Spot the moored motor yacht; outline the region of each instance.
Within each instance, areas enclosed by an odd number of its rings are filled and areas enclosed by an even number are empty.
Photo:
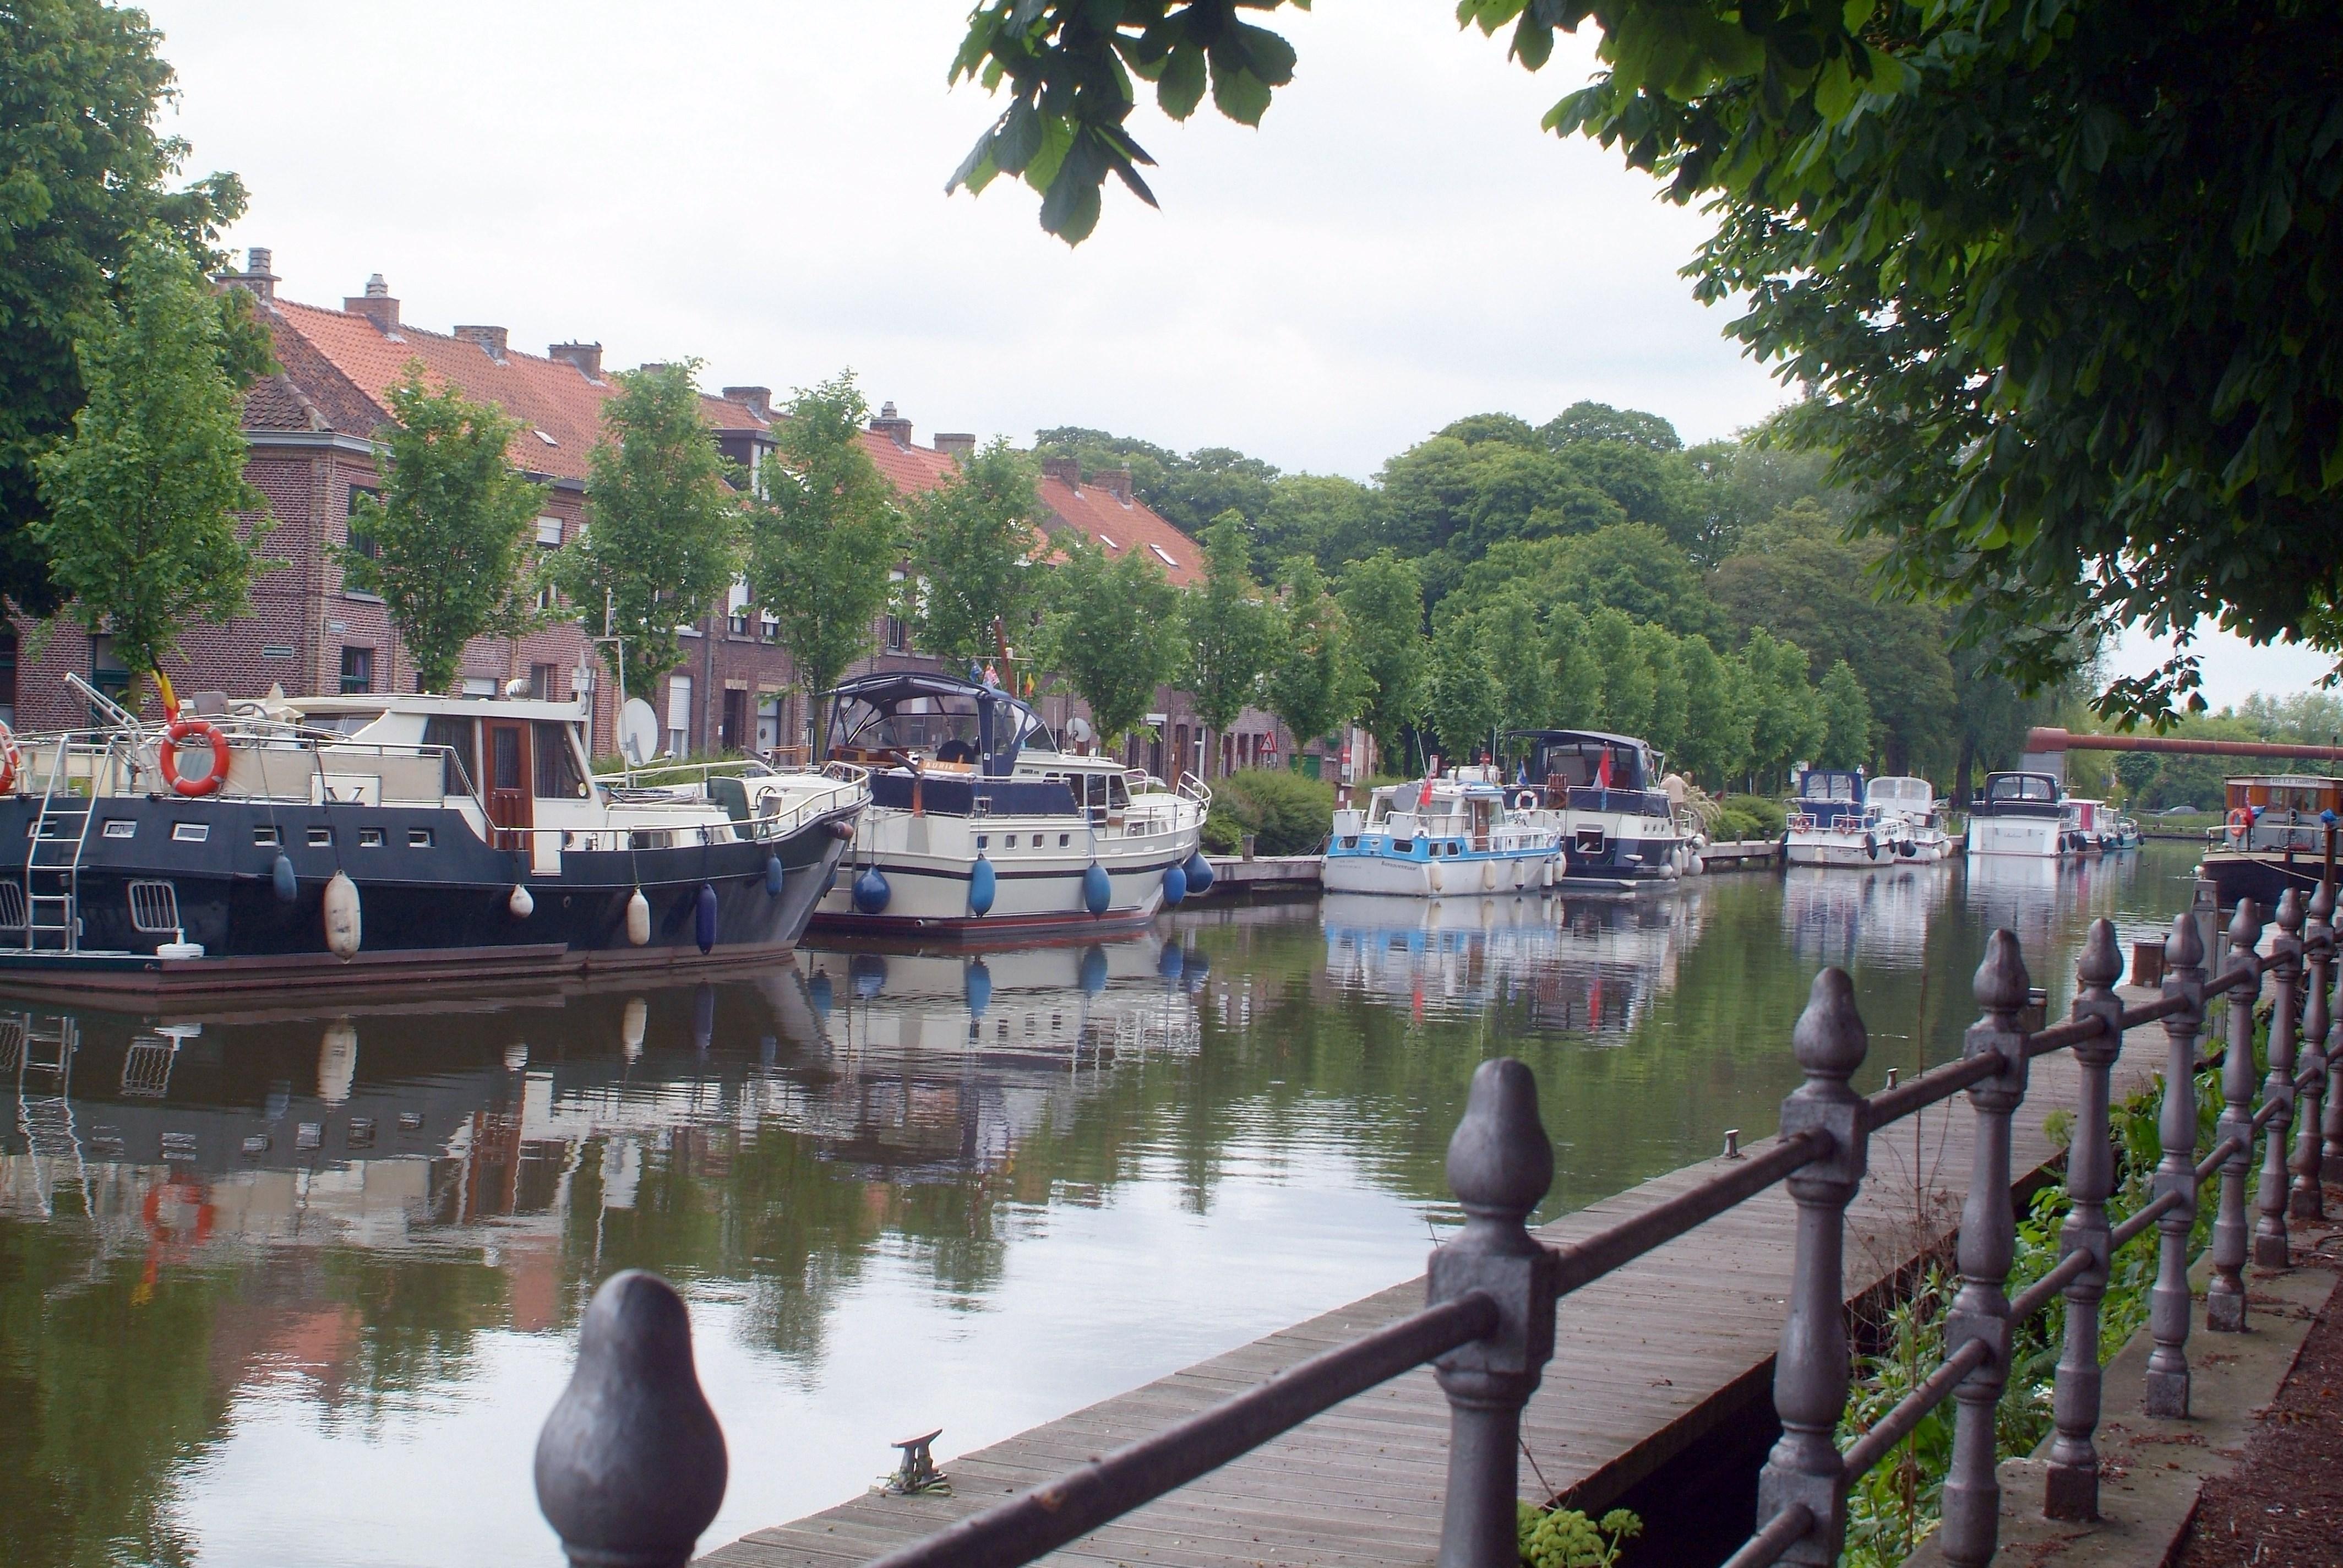
[[[2265,909],[2273,907],[2289,888],[2309,895],[2322,877],[2335,825],[2343,819],[2343,779],[2312,775],[2236,776],[2226,780],[2225,825],[2216,830],[2201,862],[2200,874],[2216,884],[2221,907],[2232,907],[2240,897],[2251,897]]]
[[[686,969],[779,956],[800,934],[869,799],[860,769],[782,774],[749,761],[644,776],[589,777],[582,703],[378,695],[190,700],[166,726],[150,726],[75,680],[108,723],[48,737],[0,739],[0,990],[15,993],[256,994],[317,983],[350,996],[368,987],[513,981],[591,970]]]
[[[1943,807],[1928,779],[1913,776],[1885,775],[1870,779],[1865,799],[1881,821],[1884,837],[1894,845],[1895,859],[1903,863],[1930,864],[1946,859],[1951,854],[1952,841],[1945,828]]]
[[[1322,872],[1328,893],[1375,893],[1418,897],[1514,892],[1551,887],[1565,864],[1559,814],[1544,807],[1540,791],[1525,786],[1509,789],[1493,766],[1453,768],[1444,775],[1375,789],[1365,809],[1336,809]]]
[[[1786,815],[1784,847],[1785,860],[1791,865],[1870,866],[1896,856],[1894,839],[1883,829],[1880,813],[1866,801],[1863,770],[1809,768],[1802,773]]]
[[[1071,936],[1145,924],[1161,909],[1209,886],[1212,873],[1199,847],[1211,791],[1191,776],[1174,789],[1110,757],[1067,752],[1029,704],[990,683],[925,672],[881,672],[844,683],[830,695],[830,759],[868,771],[873,803],[860,819],[848,866],[815,913],[820,930],[884,936]]]
[[[1968,829],[1967,856],[2011,856],[2056,859],[2066,852],[2066,828],[2063,810],[2063,789],[2056,776],[2029,770],[1989,773],[1972,807]]]
[[[1510,739],[1526,745],[1525,788],[1536,805],[1557,815],[1564,849],[1564,879],[1572,888],[1632,890],[1665,885],[1691,869],[1696,848],[1665,787],[1664,757],[1638,738],[1594,731],[1544,729],[1514,731]]]

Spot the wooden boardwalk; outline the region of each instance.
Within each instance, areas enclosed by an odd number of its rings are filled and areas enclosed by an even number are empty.
[[[1739,1410],[1767,1386],[1793,1262],[1794,1204],[1778,1186],[1563,1301],[1554,1357],[1524,1417],[1523,1497],[1576,1492],[1598,1503],[1615,1497]],[[1448,1430],[1448,1408],[1429,1370],[1418,1368],[1052,1555],[1054,1563],[1182,1568],[1267,1568],[1272,1564],[1422,1568],[1435,1557]],[[838,1568],[865,1561],[1220,1401],[1279,1370],[1420,1308],[1425,1289],[1420,1277],[981,1450],[945,1460],[956,1495],[904,1499],[867,1494],[793,1523],[754,1533],[702,1560],[727,1568]],[[1845,1277],[1850,1302],[1874,1291],[1922,1249],[1951,1235],[1965,1192],[1973,1124],[1965,1096],[1875,1136],[1868,1181],[1849,1214]],[[2036,1060],[2028,1099],[2014,1125],[2014,1169],[2032,1174],[2055,1155],[2042,1120],[2074,1101],[2078,1073],[2070,1051]],[[1540,1229],[1550,1243],[1578,1240],[1679,1192],[1721,1168],[1714,1160],[1666,1174]],[[2166,1050],[2160,1025],[2131,1030],[2114,1076],[2117,1100],[2150,1075]],[[2153,994],[2125,989],[2127,1003]]]

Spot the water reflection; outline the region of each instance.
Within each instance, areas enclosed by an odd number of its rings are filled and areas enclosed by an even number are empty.
[[[14,1563],[454,1563],[554,1561],[528,1491],[528,1444],[559,1387],[583,1300],[614,1269],[657,1268],[691,1295],[703,1374],[733,1445],[733,1488],[710,1543],[850,1495],[887,1463],[890,1441],[940,1424],[956,1453],[1407,1276],[1450,1213],[1441,1162],[1473,1065],[1503,1050],[1532,1063],[1558,1152],[1551,1215],[1712,1151],[1728,1125],[1759,1136],[1795,1077],[1785,1041],[1816,965],[1855,968],[1874,1040],[1866,1077],[1956,1051],[1987,922],[2016,925],[2039,982],[2056,988],[2092,914],[2143,934],[2186,900],[2186,856],[2155,851],[2068,870],[1950,867],[1704,879],[1654,899],[1473,898],[1426,905],[1365,898],[1186,910],[1132,940],[982,954],[815,948],[756,980],[315,1014],[0,1013],[0,1365],[12,1418],[0,1425],[0,1560]]]

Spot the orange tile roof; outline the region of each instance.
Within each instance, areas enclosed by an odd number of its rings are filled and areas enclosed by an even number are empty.
[[[1175,587],[1190,587],[1203,581],[1202,548],[1141,500],[1123,501],[1115,491],[1097,483],[1075,487],[1058,475],[1047,474],[1037,486],[1041,501],[1065,526],[1071,527],[1114,558],[1136,550],[1158,566]]]
[[[516,467],[545,477],[582,481],[588,472],[588,455],[601,437],[603,404],[618,390],[612,380],[590,381],[570,363],[510,349],[500,362],[477,342],[401,324],[393,337],[379,330],[368,317],[279,300],[274,306],[280,361],[297,383],[315,380],[315,361],[321,361],[372,405],[367,426],[345,433],[366,436],[387,417],[387,389],[403,377],[409,364],[420,359],[430,383],[453,386],[468,397],[498,404],[524,425],[508,452]],[[769,425],[744,406],[703,394],[702,408],[712,427],[726,431],[765,430]]]

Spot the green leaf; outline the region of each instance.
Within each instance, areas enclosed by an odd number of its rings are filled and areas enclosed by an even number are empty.
[[[1158,106],[1174,121],[1184,121],[1192,115],[1201,99],[1208,81],[1204,51],[1193,43],[1185,43],[1173,49],[1166,58],[1157,85]]]
[[[1021,97],[1009,108],[992,142],[992,159],[1001,169],[1015,175],[1024,171],[1041,149],[1043,139],[1042,119],[1031,97]]]
[[[1552,26],[1539,24],[1532,15],[1524,14],[1515,30],[1510,53],[1528,70],[1535,71],[1543,67],[1551,55],[1554,41]]]
[[[1240,123],[1257,126],[1271,100],[1271,86],[1236,61],[1236,51],[1218,43],[1208,51],[1212,95],[1216,106],[1224,116]]]

